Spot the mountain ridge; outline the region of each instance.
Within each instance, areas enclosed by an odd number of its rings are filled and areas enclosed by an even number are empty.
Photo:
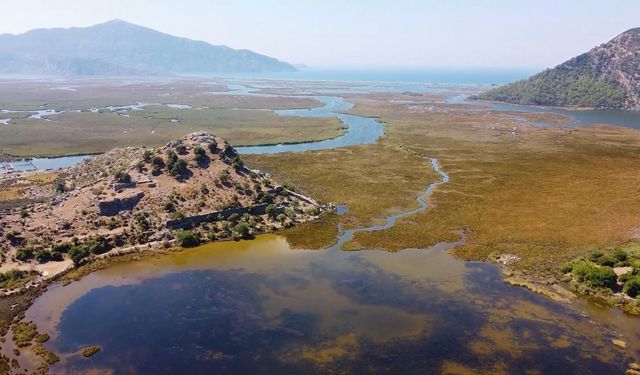
[[[597,46],[588,51],[552,68],[541,72],[527,79],[491,89],[478,95],[477,99],[490,100],[529,105],[574,106],[615,109],[640,110],[640,27],[627,30],[607,42]]]
[[[46,28],[34,29],[21,34],[0,34],[0,54],[4,56],[0,61],[0,73],[11,74],[68,75],[137,75],[194,74],[221,73],[276,72],[296,71],[294,66],[280,60],[245,49],[233,49],[224,45],[214,45],[207,42],[178,37],[121,20],[113,20],[87,27],[57,28]]]

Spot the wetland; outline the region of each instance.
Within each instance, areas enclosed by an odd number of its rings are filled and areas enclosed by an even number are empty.
[[[577,127],[573,114],[501,108],[450,99],[474,93],[482,87],[252,80],[205,81],[189,80],[140,85],[139,96],[115,100],[117,88],[104,91],[113,98],[98,98],[82,103],[87,109],[159,101],[168,105],[118,111],[68,112],[69,116],[100,116],[88,123],[109,127],[113,118],[135,129],[141,121],[168,120],[183,112],[177,131],[227,129],[247,165],[259,169],[322,202],[337,204],[338,213],[248,241],[216,242],[176,252],[157,252],[135,261],[118,263],[66,282],[52,282],[24,313],[24,322],[35,322],[38,332],[50,336],[43,346],[61,358],[48,368],[51,373],[362,373],[621,373],[640,358],[640,320],[597,299],[573,294],[562,280],[561,265],[599,249],[607,252],[636,243],[640,229],[638,178],[627,173],[637,165],[640,137],[636,130],[599,122]],[[53,142],[41,155],[10,141],[0,145],[1,152],[18,156],[58,156],[94,148]],[[92,141],[101,144],[154,144],[156,134],[164,134],[155,122],[141,137],[105,136]],[[51,121],[28,119],[1,127],[23,134],[65,121],[61,114],[50,115]],[[39,359],[25,352],[15,359],[23,369],[37,369]],[[564,290],[560,301],[527,289]],[[3,103],[3,107],[33,110],[35,103]],[[11,357],[12,339],[7,336],[1,352]],[[84,86],[73,84],[75,91],[64,91],[64,95],[78,95]],[[174,88],[170,98],[156,100],[169,87]],[[494,263],[495,259],[510,259],[509,264]],[[277,136],[265,122],[274,122]],[[31,121],[42,121],[31,130]]]

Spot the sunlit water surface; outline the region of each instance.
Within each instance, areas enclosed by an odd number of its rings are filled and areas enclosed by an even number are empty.
[[[53,337],[46,346],[61,354],[64,359],[51,369],[56,373],[71,373],[110,368],[115,374],[142,373],[272,373],[437,373],[450,369],[502,370],[513,374],[536,370],[542,373],[610,374],[623,372],[630,358],[610,343],[617,319],[628,325],[627,338],[632,343],[640,332],[637,321],[585,304],[569,307],[522,289],[504,284],[498,268],[489,264],[459,261],[439,249],[405,250],[395,254],[381,251],[293,250],[281,236],[263,235],[252,241],[215,243],[173,254],[116,266],[89,275],[69,285],[51,288],[27,312],[27,318]],[[88,360],[77,354],[81,348],[99,344],[103,351]],[[586,315],[582,309],[598,309]],[[601,313],[598,323],[591,318]]]

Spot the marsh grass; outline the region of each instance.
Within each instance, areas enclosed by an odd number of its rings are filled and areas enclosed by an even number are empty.
[[[305,247],[326,246],[334,241],[337,234],[336,223],[342,223],[345,228],[381,223],[381,218],[400,211],[417,207],[416,196],[421,193],[428,184],[440,177],[432,171],[429,161],[406,152],[391,144],[376,144],[343,149],[280,155],[248,155],[244,157],[248,164],[270,173],[277,179],[291,181],[299,190],[322,201],[348,205],[349,211],[343,216],[329,217],[320,222],[301,226],[285,233],[295,247]]]
[[[377,145],[296,155],[279,155],[255,158],[252,163],[293,181],[310,194],[323,200],[348,204],[354,225],[370,223],[374,218],[387,215],[399,207],[404,209],[414,207],[417,193],[436,178],[418,155],[437,158],[443,170],[450,174],[450,182],[437,188],[430,198],[431,209],[403,219],[392,229],[372,233],[360,232],[346,247],[350,249],[379,248],[395,251],[404,248],[424,248],[440,242],[458,240],[460,231],[467,230],[467,243],[452,251],[464,259],[486,260],[491,252],[517,254],[521,259],[514,267],[536,273],[556,272],[559,265],[596,247],[616,246],[634,241],[640,237],[640,174],[634,172],[640,164],[640,133],[633,130],[602,126],[595,126],[573,129],[554,128],[540,129],[521,124],[505,114],[487,111],[479,113],[464,106],[441,106],[431,113],[408,113],[406,105],[364,101],[357,101],[354,113],[378,116],[386,123],[385,136]],[[301,228],[300,231],[327,230],[321,226]],[[543,116],[535,113],[530,121],[543,121]],[[554,115],[549,121],[558,124],[562,120]],[[400,144],[408,153],[397,152]]]
[[[195,131],[204,131],[211,132],[226,139],[234,145],[271,144],[310,141],[337,137],[343,133],[344,125],[335,118],[314,118],[282,117],[270,111],[219,109],[174,109],[161,106],[151,106],[142,111],[131,111],[127,117],[112,113],[72,112],[51,116],[49,121],[28,119],[18,120],[11,126],[0,127],[0,152],[17,156],[55,156],[103,152],[116,147],[137,146],[161,146],[174,139],[180,138]],[[178,119],[180,123],[172,123],[170,119]]]

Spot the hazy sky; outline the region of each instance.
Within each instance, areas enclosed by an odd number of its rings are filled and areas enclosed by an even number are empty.
[[[543,67],[552,66],[608,40],[627,29],[640,26],[640,0],[634,0],[445,0],[439,1],[417,0],[171,0],[0,0],[2,15],[0,33],[21,33],[34,28],[86,26],[117,18],[172,34],[237,48],[246,48],[294,63],[305,63],[312,66],[411,67]]]

